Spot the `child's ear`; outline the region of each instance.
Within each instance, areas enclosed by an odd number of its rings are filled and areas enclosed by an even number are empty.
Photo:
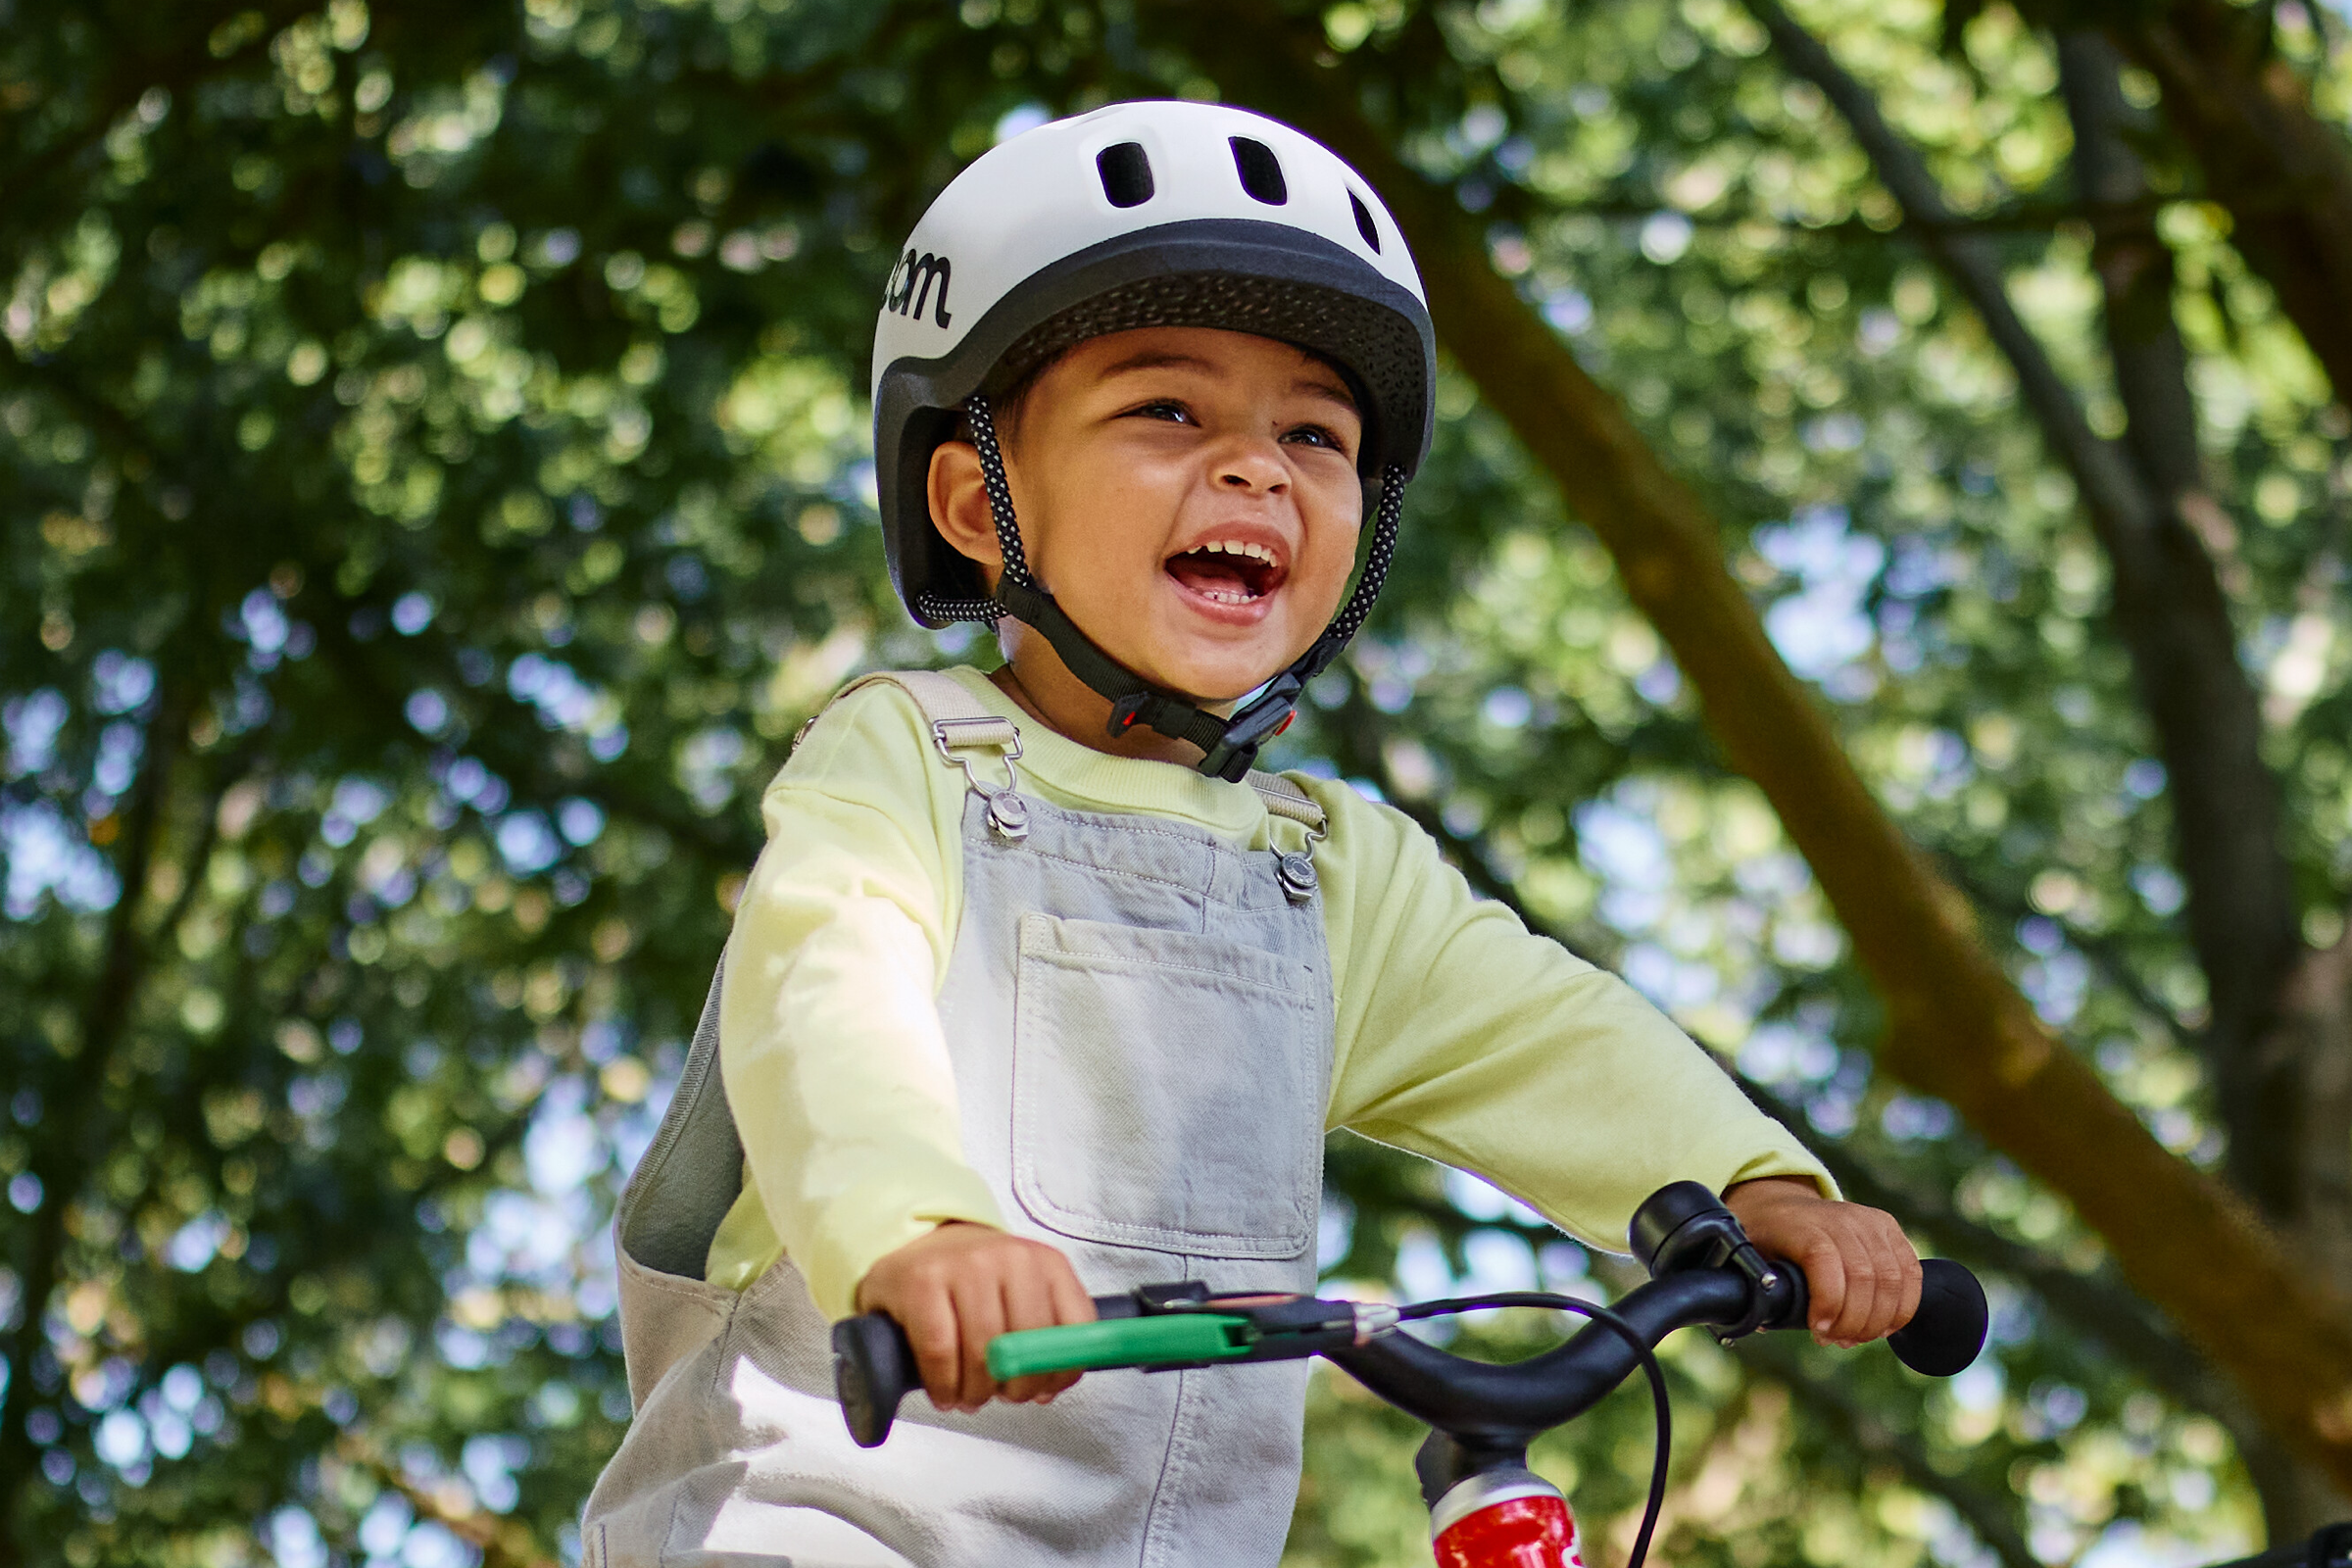
[[[928,474],[927,495],[930,516],[936,529],[956,551],[980,564],[992,590],[1004,564],[978,455],[972,444],[951,440],[933,450]]]

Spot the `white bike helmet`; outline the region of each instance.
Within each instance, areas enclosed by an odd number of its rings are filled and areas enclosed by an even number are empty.
[[[1237,780],[1288,718],[1305,682],[1331,663],[1368,613],[1390,561],[1403,485],[1428,451],[1434,384],[1434,337],[1417,272],[1395,221],[1361,176],[1321,144],[1283,123],[1228,106],[1174,101],[1119,104],[1035,128],[997,147],[966,169],[935,200],[904,246],[885,291],[873,360],[877,486],[887,553],[899,595],[924,626],[1013,615],[1045,634],[1074,673],[1113,702],[1112,734],[1141,724],[1201,747],[1201,772]],[[1354,595],[1313,648],[1228,720],[1152,686],[1105,655],[1065,616],[1027,570],[988,404],[1068,346],[1106,333],[1159,325],[1213,326],[1289,342],[1330,361],[1351,380],[1365,421],[1360,461],[1373,535]],[[992,598],[974,564],[948,545],[929,519],[926,479],[932,454],[965,419],[980,455],[1006,566]]]

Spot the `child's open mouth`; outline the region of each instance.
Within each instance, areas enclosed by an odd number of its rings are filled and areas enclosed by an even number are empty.
[[[1265,545],[1238,541],[1212,540],[1170,558],[1164,567],[1183,587],[1215,604],[1238,606],[1250,604],[1274,592],[1287,576],[1287,565]]]

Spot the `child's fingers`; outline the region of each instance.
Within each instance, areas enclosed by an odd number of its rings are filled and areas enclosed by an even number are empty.
[[[959,1282],[955,1293],[960,1339],[960,1371],[955,1407],[967,1412],[979,1409],[997,1391],[986,1364],[986,1346],[1005,1329],[1001,1281],[992,1275],[986,1278]]]
[[[1806,1277],[1809,1299],[1808,1304],[1809,1326],[1817,1343],[1826,1346],[1836,1343],[1835,1330],[1844,1309],[1848,1293],[1843,1260],[1838,1249],[1824,1237],[1807,1246],[1797,1260]]]
[[[1869,1339],[1869,1327],[1881,1305],[1881,1296],[1890,1294],[1881,1276],[1881,1264],[1873,1250],[1850,1246],[1834,1248],[1839,1261],[1844,1286],[1843,1298],[1830,1331],[1830,1341],[1841,1348],[1850,1348]]]
[[[1919,1258],[1906,1238],[1898,1238],[1903,1283],[1897,1315],[1886,1331],[1891,1333],[1907,1325],[1915,1315],[1921,1302],[1924,1289],[1924,1276]]]
[[[1847,1299],[1832,1335],[1838,1343],[1850,1346],[1876,1341],[1907,1319],[1906,1293],[1914,1305],[1917,1298],[1916,1259],[1892,1219],[1870,1211],[1859,1211],[1838,1242],[1847,1279]]]
[[[1918,1303],[1922,1281],[1917,1256],[1895,1223],[1882,1215],[1870,1227],[1870,1241],[1878,1282],[1872,1317],[1858,1337],[1865,1342],[1882,1338],[1908,1322]]]
[[[1003,1295],[1007,1332],[1054,1326],[1057,1320],[1051,1278],[1043,1267],[1029,1267],[1010,1270],[1004,1283]],[[1067,1380],[1056,1374],[1040,1374],[1013,1380],[1001,1388],[1001,1396],[1016,1403],[1039,1398],[1067,1386]]]
[[[1056,1254],[1047,1276],[1054,1323],[1077,1324],[1096,1322],[1097,1312],[1094,1302],[1065,1259]]]
[[[925,1294],[915,1304],[902,1306],[896,1313],[914,1352],[923,1387],[935,1407],[943,1411],[955,1407],[961,1379],[959,1337],[956,1312],[945,1290]]]

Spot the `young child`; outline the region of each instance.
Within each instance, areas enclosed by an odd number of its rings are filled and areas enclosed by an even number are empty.
[[[617,1227],[634,1424],[586,1508],[587,1564],[1272,1564],[1280,1553],[1298,1484],[1305,1362],[993,1385],[982,1352],[998,1332],[1090,1319],[1090,1296],[1187,1278],[1223,1290],[1311,1291],[1325,1133],[1338,1126],[1482,1174],[1584,1239],[1615,1248],[1641,1200],[1678,1178],[1722,1190],[1759,1247],[1805,1268],[1817,1338],[1848,1346],[1891,1332],[1917,1304],[1918,1261],[1890,1218],[1835,1200],[1821,1168],[1655,1009],[1471,892],[1409,820],[1332,782],[1250,773],[1251,758],[1361,621],[1388,564],[1403,484],[1428,447],[1434,345],[1417,276],[1394,221],[1357,174],[1286,125],[1222,106],[1142,102],[1041,127],[989,152],[944,191],[905,249],[887,291],[875,354],[876,469],[896,584],[919,621],[997,620],[1004,667],[868,678],[814,719],[762,803],[768,833],[674,1104],[625,1195]],[[831,1395],[828,1323],[876,1308],[906,1327],[934,1408],[909,1403],[886,1446],[853,1447]]]

